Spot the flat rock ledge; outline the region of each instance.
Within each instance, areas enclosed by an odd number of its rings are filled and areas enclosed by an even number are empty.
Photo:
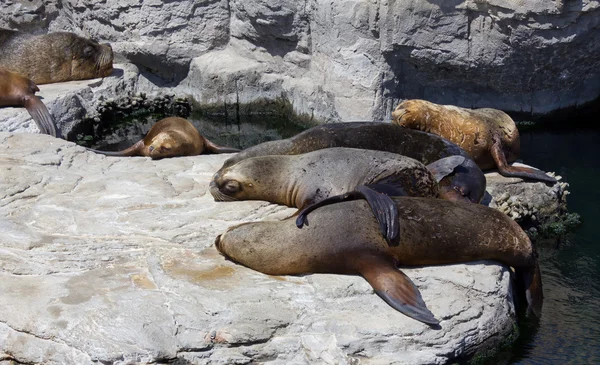
[[[464,264],[403,269],[419,288],[429,308],[441,321],[441,329],[432,329],[397,312],[381,300],[362,277],[320,274],[282,277],[265,275],[225,260],[214,248],[214,238],[230,226],[247,221],[283,219],[295,210],[259,201],[216,203],[207,190],[209,180],[229,155],[210,155],[153,161],[142,157],[110,158],[92,153],[70,142],[38,134],[1,132],[0,137],[0,325],[0,363],[87,364],[120,364],[173,362],[181,364],[316,364],[443,364],[497,345],[513,332],[515,319],[509,268],[493,262],[475,262]]]

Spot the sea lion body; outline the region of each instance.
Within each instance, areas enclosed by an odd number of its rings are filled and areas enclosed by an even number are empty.
[[[466,158],[464,168],[458,170],[446,178],[443,188],[443,195],[462,194],[472,202],[479,203],[485,194],[486,179],[482,171],[476,166],[469,162],[470,158],[469,154],[453,143],[433,134],[399,127],[388,123],[376,122],[352,122],[348,123],[336,123],[320,125],[309,129],[288,139],[266,142],[246,149],[225,161],[219,173],[224,169],[247,158],[271,155],[297,155],[328,148],[341,147],[383,151],[407,156],[427,165],[446,157],[455,156],[462,156]]]
[[[541,278],[534,248],[526,234],[514,221],[497,210],[476,204],[463,204],[428,198],[394,197],[399,213],[399,224],[403,227],[399,246],[390,247],[380,232],[378,224],[366,202],[362,200],[340,203],[319,208],[309,215],[309,225],[297,230],[293,217],[280,221],[244,223],[230,228],[215,240],[216,248],[228,259],[269,275],[295,275],[315,273],[355,274],[365,277],[381,297],[394,308],[422,322],[433,324],[438,323],[422,301],[419,291],[409,279],[397,269],[397,265],[414,266],[458,263],[476,260],[496,260],[513,267],[524,281],[530,307],[538,316],[542,303],[542,293]]]
[[[170,117],[158,121],[153,125],[144,138],[125,150],[117,152],[102,151],[91,149],[91,151],[109,156],[115,156],[119,157],[130,156],[146,156],[155,159],[160,159],[168,157],[189,156],[193,156],[205,153],[231,153],[239,151],[237,149],[222,147],[216,145],[201,135],[195,126],[186,119],[178,117]]]
[[[41,35],[34,35],[0,28],[0,66],[30,79],[37,84],[43,84],[96,78],[109,76],[112,72],[113,53],[110,45],[104,45],[68,32],[58,32]]]
[[[392,114],[393,123],[404,127],[436,134],[458,145],[468,153],[482,170],[497,168],[502,175],[509,176],[521,177],[555,183],[555,179],[538,170],[514,167],[509,165],[518,158],[520,150],[520,137],[516,125],[510,116],[502,111],[490,108],[470,109],[449,105],[441,105],[418,99],[411,99],[399,104]]]
[[[210,190],[216,201],[249,200],[264,200],[293,207],[301,208],[329,197],[355,190],[357,186],[364,185],[385,184],[401,191],[410,196],[437,197],[439,193],[437,182],[426,166],[412,158],[387,152],[349,148],[328,148],[298,155],[280,155],[262,156],[245,159],[216,173],[210,184]]]
[[[0,67],[0,107],[9,106],[25,107],[37,125],[41,133],[48,134],[57,137],[61,137],[57,130],[54,121],[46,107],[40,99],[34,93],[40,90],[33,81],[22,76],[4,69]]]

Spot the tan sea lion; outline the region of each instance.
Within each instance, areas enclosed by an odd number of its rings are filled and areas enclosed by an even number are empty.
[[[115,156],[119,157],[130,156],[146,156],[155,159],[160,159],[168,157],[189,156],[193,156],[205,153],[231,153],[238,152],[239,149],[218,146],[213,143],[201,135],[195,126],[186,119],[178,117],[168,117],[157,122],[153,125],[144,138],[125,150],[116,152],[102,151],[91,149],[91,151],[109,156]]]
[[[382,231],[387,232],[386,237],[392,245],[396,244],[398,235],[397,228],[391,225],[396,219],[395,212],[380,209],[386,197],[379,193],[392,196],[403,196],[438,197],[440,193],[438,182],[444,176],[451,173],[455,167],[461,164],[465,158],[461,156],[450,156],[433,163],[442,167],[433,170],[442,176],[434,176],[426,166],[414,159],[404,156],[382,151],[347,148],[329,148],[298,155],[284,155],[262,156],[245,159],[216,173],[209,185],[209,190],[216,201],[262,200],[299,208],[325,200],[330,197],[356,190],[358,186],[365,186],[368,190],[362,191],[382,226]]]
[[[41,35],[34,35],[6,29],[0,29],[0,66],[33,80],[37,84],[42,84],[107,77],[112,73],[113,52],[109,44],[103,45],[72,33],[64,32],[58,32]]]
[[[362,200],[341,203],[319,208],[310,214],[310,225],[298,230],[293,217],[280,221],[270,221],[246,223],[229,228],[225,233],[217,237],[215,243],[217,250],[230,260],[269,275],[299,275],[313,273],[330,273],[352,275],[362,275],[371,285],[379,296],[395,309],[421,322],[434,325],[439,323],[424,303],[418,289],[410,279],[398,269],[397,265],[410,266],[450,264],[478,260],[495,260],[514,267],[520,283],[524,284],[529,310],[539,317],[543,300],[541,276],[534,247],[525,233],[513,220],[497,210],[477,204],[464,204],[429,198],[396,197],[392,198],[399,212],[399,223],[403,228],[399,246],[389,247],[378,228],[378,224],[366,202]]]
[[[46,107],[42,101],[34,93],[40,90],[33,81],[19,75],[0,68],[0,107],[7,106],[24,106],[35,122],[41,133],[48,134],[60,138],[60,134],[57,130],[54,121]]]
[[[517,177],[542,181],[554,184],[557,180],[542,171],[530,168],[513,166],[508,164],[517,160],[520,150],[520,138],[518,130],[512,118],[502,111],[490,108],[472,109],[463,108],[450,105],[440,105],[425,100],[414,99],[399,103],[392,115],[394,123],[404,127],[434,133],[458,145],[471,155],[474,160],[482,170],[497,168],[501,175],[509,177]]]
[[[460,195],[472,202],[479,203],[485,194],[486,180],[482,171],[471,159],[469,154],[453,143],[434,134],[403,128],[389,123],[375,122],[350,122],[348,123],[333,123],[316,126],[287,139],[267,142],[248,148],[226,160],[220,171],[238,162],[251,157],[274,155],[296,155],[333,147],[344,147],[391,152],[413,158],[422,163],[428,165],[443,158],[451,156],[461,156],[465,157],[464,163],[446,178],[440,185],[443,196]]]

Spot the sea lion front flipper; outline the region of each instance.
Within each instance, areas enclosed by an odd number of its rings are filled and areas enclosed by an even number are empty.
[[[102,151],[90,148],[87,148],[87,150],[98,154],[102,154],[107,156],[118,157],[138,156],[142,156],[142,148],[145,147],[144,140],[140,140],[130,147],[124,150],[120,151]]]
[[[505,155],[502,148],[502,144],[499,138],[493,138],[494,141],[490,149],[491,154],[497,166],[499,172],[502,176],[509,177],[517,177],[534,180],[537,180],[553,184],[557,183],[556,179],[548,175],[543,171],[525,167],[510,166],[507,162]]]
[[[374,184],[365,186],[358,186],[357,189],[364,197],[368,203],[379,224],[381,233],[383,235],[390,246],[399,246],[400,236],[398,219],[399,213],[396,205],[389,195],[398,196],[405,195],[402,191],[402,195],[392,187],[385,185]]]
[[[450,156],[437,160],[432,163],[427,165],[427,169],[431,172],[435,179],[438,183],[445,177],[453,173],[456,168],[461,165],[465,162],[465,156],[455,155],[454,156]]]
[[[393,187],[377,184],[366,186],[358,186],[355,191],[330,197],[313,204],[306,206],[297,213],[296,225],[299,229],[308,224],[307,215],[314,210],[320,207],[345,201],[361,199],[365,199],[368,203],[379,224],[381,233],[383,235],[390,246],[398,246],[400,239],[398,212],[396,204],[386,193],[391,193],[395,195],[404,195]]]
[[[23,105],[29,113],[42,133],[47,134],[60,138],[60,134],[57,130],[53,119],[45,105],[37,96],[32,95],[25,98]]]
[[[378,256],[368,256],[359,258],[359,272],[370,284],[378,295],[387,303],[392,307],[402,313],[418,321],[431,325],[439,325],[439,321],[435,318],[433,314],[426,306],[418,289],[408,276],[398,269],[390,259]]]

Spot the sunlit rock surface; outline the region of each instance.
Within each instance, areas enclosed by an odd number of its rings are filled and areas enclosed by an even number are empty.
[[[384,303],[361,277],[316,274],[299,277],[277,277],[265,275],[225,260],[213,247],[214,238],[232,225],[248,221],[281,219],[292,214],[295,210],[259,201],[216,203],[207,190],[209,180],[228,155],[210,155],[153,161],[148,158],[109,158],[92,153],[74,144],[45,135],[0,133],[0,360],[14,360],[19,363],[64,364],[162,362],[178,359],[194,364],[262,362],[272,364],[338,363],[343,364],[421,364],[442,363],[498,343],[512,330],[515,318],[509,269],[488,261],[446,266],[404,269],[421,291],[429,308],[442,322],[438,331],[400,314]]]

